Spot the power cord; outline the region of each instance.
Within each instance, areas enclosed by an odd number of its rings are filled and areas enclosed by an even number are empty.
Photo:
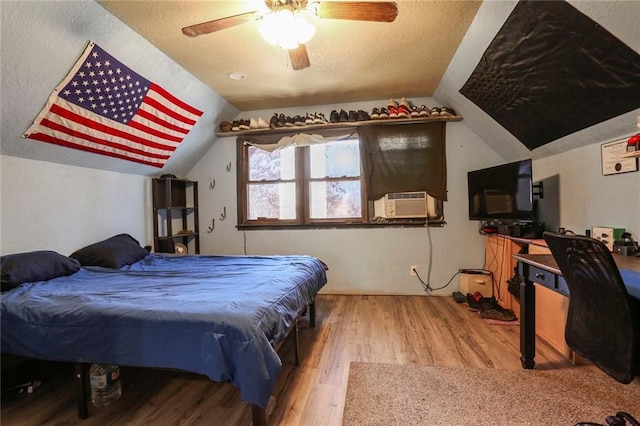
[[[460,271],[456,272],[451,278],[444,286],[436,288],[431,287],[429,281],[425,282],[420,276],[417,270],[414,267],[413,271],[416,275],[416,276],[423,286],[424,287],[424,291],[427,292],[431,291],[431,292],[443,289],[447,287],[460,272]]]

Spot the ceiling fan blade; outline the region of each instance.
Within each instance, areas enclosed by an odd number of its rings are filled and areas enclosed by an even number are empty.
[[[397,4],[393,2],[378,2],[356,1],[342,1],[338,2],[330,1],[319,1],[316,6],[316,15],[321,18],[369,21],[382,22],[393,22],[398,14]]]
[[[207,34],[256,20],[261,14],[257,11],[253,11],[201,23],[182,28],[183,34],[192,37]]]
[[[289,55],[291,63],[293,70],[299,70],[307,68],[310,66],[310,63],[305,44],[300,44],[298,48],[289,50]]]

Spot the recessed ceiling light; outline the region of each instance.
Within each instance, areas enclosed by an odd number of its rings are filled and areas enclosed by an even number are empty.
[[[228,72],[228,77],[233,80],[242,80],[246,78],[246,76],[244,73],[240,72],[230,72],[229,74]]]

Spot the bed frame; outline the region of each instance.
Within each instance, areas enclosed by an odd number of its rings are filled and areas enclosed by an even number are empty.
[[[89,402],[90,388],[89,371],[90,363],[75,363],[75,369],[74,378],[76,385],[76,395],[78,410],[78,419],[87,419],[89,416]],[[276,345],[275,349],[278,351],[286,339],[293,333],[294,339],[294,349],[295,365],[299,366],[299,347],[298,324],[300,318],[306,314],[307,309],[303,309],[287,332],[283,340]],[[249,404],[251,408],[253,426],[267,426],[267,419],[266,410],[255,404]],[[309,323],[311,328],[315,328],[315,301],[307,306],[309,313]]]

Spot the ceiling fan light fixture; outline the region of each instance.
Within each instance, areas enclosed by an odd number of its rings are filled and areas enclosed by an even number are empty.
[[[299,13],[295,13],[288,9],[281,9],[275,12],[267,14],[263,18],[259,31],[263,38],[270,44],[275,45],[288,50],[294,49],[310,40],[315,33],[315,27],[307,22]]]

